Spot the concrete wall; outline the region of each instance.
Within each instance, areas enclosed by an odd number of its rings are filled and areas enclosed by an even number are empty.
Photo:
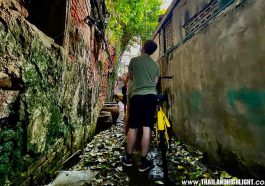
[[[206,5],[210,3],[213,0],[196,0],[192,1],[186,0],[181,0],[176,7],[173,12],[172,21],[173,19],[174,37],[174,43],[175,45],[179,42],[186,37],[187,34],[183,26],[188,20],[203,9],[204,9]]]
[[[63,45],[59,46],[55,42],[27,20],[28,12],[21,0],[5,0],[0,2],[0,129],[0,185],[12,183],[16,185],[43,185],[59,169],[63,167],[63,162],[79,149],[82,149],[87,140],[93,136],[97,117],[102,106],[107,96],[107,87],[112,76],[110,75],[113,65],[107,58],[107,54],[102,49],[102,38],[95,32],[95,28],[89,26],[84,23],[84,19],[88,14],[98,18],[97,10],[93,10],[88,1],[88,11],[85,5],[85,1],[67,1],[67,7],[64,7],[67,12]]]
[[[163,89],[169,92],[171,117],[176,134],[186,142],[199,148],[204,152],[208,154],[210,158],[217,161],[227,169],[234,174],[248,177],[264,178],[265,164],[265,65],[265,39],[264,35],[265,25],[265,1],[261,0],[246,1],[242,6],[230,8],[217,17],[216,20],[211,22],[209,26],[201,30],[197,33],[189,40],[177,48],[166,58],[160,61],[164,75],[174,75],[173,80],[165,80]]]

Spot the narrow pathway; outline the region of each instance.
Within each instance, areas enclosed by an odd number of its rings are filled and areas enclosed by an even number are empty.
[[[140,152],[135,150],[134,157],[134,166],[129,168],[123,167],[120,162],[120,158],[124,153],[125,140],[124,135],[124,126],[120,124],[121,125],[114,125],[108,130],[103,131],[94,137],[92,141],[87,146],[81,160],[77,165],[73,166],[70,170],[91,170],[93,175],[92,185],[119,185],[123,186],[128,185],[136,186],[163,185],[163,177],[161,156],[155,144],[154,139],[153,141],[149,157],[154,160],[155,167],[151,170],[149,172],[143,173],[138,172],[137,165],[140,158]],[[203,157],[201,152],[187,145],[181,143],[175,139],[173,139],[170,148],[170,150],[167,155],[169,171],[169,175],[172,185],[181,185],[181,180],[196,180],[208,178],[231,178],[231,176],[224,171],[209,171],[200,161]]]

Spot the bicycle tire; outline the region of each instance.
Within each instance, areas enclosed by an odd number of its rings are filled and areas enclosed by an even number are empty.
[[[159,131],[160,136],[160,140],[159,147],[161,153],[162,159],[162,165],[164,176],[164,181],[167,186],[167,183],[169,183],[169,181],[168,168],[166,155],[167,151],[167,145],[165,143],[165,139],[166,141],[164,131]]]

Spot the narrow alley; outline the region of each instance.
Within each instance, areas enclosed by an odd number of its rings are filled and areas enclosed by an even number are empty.
[[[112,126],[110,129],[103,131],[96,135],[91,142],[87,144],[83,155],[81,155],[79,163],[73,166],[68,170],[61,171],[56,179],[48,186],[63,185],[83,185],[87,184],[98,185],[118,185],[122,186],[127,185],[135,186],[160,185],[164,185],[161,154],[154,140],[149,155],[154,161],[155,167],[149,171],[141,174],[137,169],[137,164],[140,158],[139,150],[134,152],[134,166],[129,168],[123,166],[120,162],[120,158],[124,153],[125,140],[124,129],[124,124],[118,124]],[[169,171],[170,185],[185,185],[180,181],[185,180],[216,179],[227,179],[231,178],[236,179],[223,170],[210,168],[202,163],[203,153],[188,145],[182,143],[173,137],[168,154],[168,167]],[[82,177],[82,174],[87,171],[87,175],[94,175],[92,176]]]
[[[165,185],[265,185],[265,36],[265,0],[23,0],[0,0],[0,186],[18,186],[115,185],[147,186]],[[168,128],[172,137],[169,148],[165,148],[168,137],[165,133]],[[144,130],[142,144],[136,134],[138,129]],[[150,134],[154,123],[157,130]],[[159,135],[159,146],[156,140]]]

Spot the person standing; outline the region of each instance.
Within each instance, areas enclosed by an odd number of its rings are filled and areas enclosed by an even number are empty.
[[[119,115],[116,121],[116,124],[123,124],[124,122],[125,117],[124,110],[124,105],[121,100],[122,100],[122,95],[115,95],[114,98],[115,96],[115,100],[118,106],[119,111]]]
[[[126,115],[127,109],[127,99],[128,101],[127,96],[127,90],[128,78],[128,74],[126,73],[124,73],[122,77],[123,78],[123,82],[124,86],[122,88],[122,93],[123,97],[122,98],[122,102],[124,105],[124,112]]]
[[[128,121],[130,110],[130,101],[132,89],[132,83],[133,85],[132,79],[131,81],[128,77],[127,86],[127,101],[125,119],[125,135],[127,136],[129,129],[129,123],[128,125],[129,121]]]
[[[138,170],[141,172],[145,172],[153,167],[153,163],[152,160],[148,160],[147,157],[151,140],[151,130],[155,122],[155,117],[157,102],[157,97],[156,84],[160,73],[159,66],[150,56],[152,54],[156,51],[157,45],[154,41],[149,40],[144,43],[141,51],[141,55],[137,57],[131,59],[129,66],[129,78],[133,82],[130,102],[129,125],[129,130],[127,136],[126,152],[125,156],[121,158],[121,163],[125,166],[132,166],[132,156],[137,134],[137,130],[142,127],[143,133],[141,140],[141,158]]]
[[[115,85],[114,91],[114,95],[122,95],[122,88],[124,85],[123,79],[121,76],[119,77],[118,78]]]

